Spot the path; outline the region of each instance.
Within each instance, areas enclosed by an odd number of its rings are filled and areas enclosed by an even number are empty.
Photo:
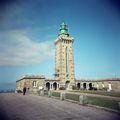
[[[61,101],[56,99],[39,96],[31,95],[27,95],[23,96],[22,94],[6,93],[1,93],[0,96],[0,120],[116,120],[120,119],[120,117],[118,114],[106,111],[99,109],[94,108],[86,106],[83,106],[65,101]]]

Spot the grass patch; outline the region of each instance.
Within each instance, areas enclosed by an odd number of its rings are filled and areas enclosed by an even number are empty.
[[[103,98],[94,97],[88,96],[87,99],[87,103],[90,104],[103,107],[109,108],[117,110],[120,110],[119,108],[118,101],[105,99]]]
[[[75,94],[71,94],[67,93],[65,95],[65,99],[71,99],[69,100],[79,101],[79,95]]]
[[[73,91],[69,91],[71,92],[75,92],[84,93],[95,94],[109,96],[116,97],[120,97],[120,92],[116,92],[112,91],[108,92],[109,91],[100,91],[86,90],[81,90],[77,91],[79,90],[75,90]]]
[[[60,97],[60,92],[52,92],[52,96],[56,97]]]

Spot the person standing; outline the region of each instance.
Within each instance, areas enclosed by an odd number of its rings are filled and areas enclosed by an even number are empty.
[[[26,87],[24,87],[23,90],[23,95],[25,95],[26,91]]]

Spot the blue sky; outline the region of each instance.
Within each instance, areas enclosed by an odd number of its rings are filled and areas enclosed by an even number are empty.
[[[107,78],[120,77],[120,13],[120,4],[119,0],[1,0],[0,3],[0,89],[15,88],[15,81],[20,77],[24,75],[44,75],[48,78],[53,78],[54,70],[54,54],[55,50],[54,41],[58,35],[59,26],[62,21],[66,21],[68,25],[69,29],[69,35],[75,38],[74,45],[74,55],[75,71],[75,75],[76,79],[100,79]]]

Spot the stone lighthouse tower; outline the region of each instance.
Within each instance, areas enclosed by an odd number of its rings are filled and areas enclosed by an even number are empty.
[[[60,80],[60,87],[65,87],[67,89],[72,89],[72,86],[75,85],[75,80],[74,69],[74,65],[73,50],[73,44],[74,40],[73,38],[69,36],[68,31],[68,27],[66,23],[64,22],[63,21],[60,25],[59,34],[56,40],[55,41],[55,48],[56,46],[55,51],[55,78],[56,80]]]

